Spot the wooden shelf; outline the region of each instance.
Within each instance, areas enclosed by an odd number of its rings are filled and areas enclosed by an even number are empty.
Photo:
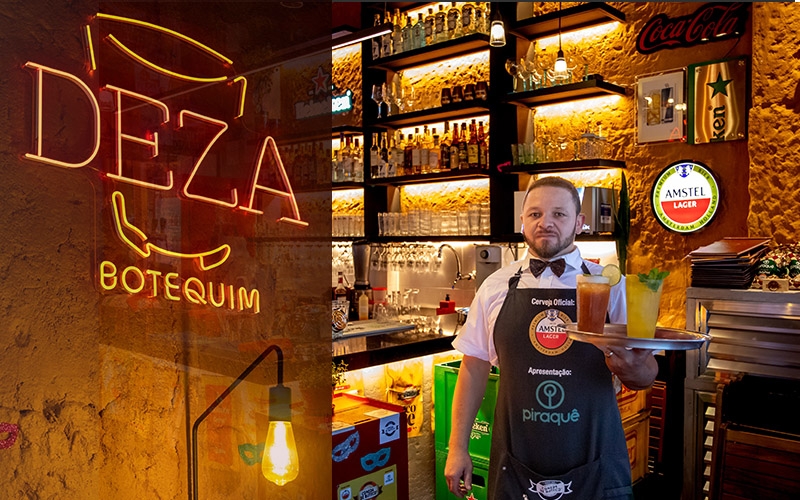
[[[507,174],[527,174],[576,171],[585,170],[613,168],[626,168],[625,161],[605,159],[586,159],[579,160],[556,162],[546,162],[531,164],[525,164],[507,167],[503,168],[502,173]]]
[[[371,126],[386,128],[393,128],[406,127],[435,122],[463,119],[473,116],[483,115],[489,113],[489,106],[488,101],[480,100],[470,100],[439,107],[387,116],[370,122]]]
[[[626,95],[626,89],[618,85],[600,80],[593,79],[576,83],[560,85],[522,92],[509,93],[505,97],[503,101],[523,107],[532,107],[578,100],[588,98],[611,95]]]
[[[489,171],[485,169],[475,168],[470,169],[452,170],[443,172],[424,174],[391,177],[372,179],[367,180],[366,184],[372,186],[390,186],[416,184],[420,184],[434,182],[453,181],[471,179],[489,178]]]
[[[364,182],[358,182],[351,181],[347,182],[331,182],[331,191],[338,191],[343,190],[364,188],[365,184]]]
[[[430,235],[426,236],[418,235],[409,235],[405,236],[380,236],[368,239],[370,242],[379,243],[408,243],[431,242],[478,242],[491,241],[494,239],[489,235]]]
[[[512,23],[510,33],[528,40],[538,39],[557,34],[559,30],[559,16],[561,19],[561,32],[564,33],[578,30],[614,21],[625,22],[625,15],[620,11],[604,3],[596,2],[591,2],[538,16],[529,18]]]
[[[607,241],[614,242],[615,238],[613,233],[601,233],[597,234],[578,234],[575,238],[576,241],[591,241],[598,242]],[[524,241],[521,233],[511,233],[513,234],[501,235],[496,237],[492,237],[491,240],[494,243],[521,243]]]
[[[375,60],[370,63],[368,68],[388,70],[396,72],[406,68],[431,63],[450,58],[489,49],[489,36],[481,33],[476,33],[461,37],[393,55]]]

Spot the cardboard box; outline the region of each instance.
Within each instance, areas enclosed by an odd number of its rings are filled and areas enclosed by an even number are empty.
[[[622,385],[622,389],[617,395],[617,400],[620,412],[621,418],[624,421],[631,418],[645,409],[649,409],[648,404],[648,396],[650,389],[639,391],[634,391],[629,389]]]
[[[393,404],[348,394],[336,394],[333,400],[335,408],[332,421],[332,454],[333,500],[365,500],[377,497],[381,500],[408,500],[408,444],[404,408]]]

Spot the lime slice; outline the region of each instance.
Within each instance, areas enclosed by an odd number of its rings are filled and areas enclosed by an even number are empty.
[[[621,276],[621,272],[618,266],[613,264],[606,264],[602,270],[601,275],[607,277],[609,280],[609,285],[613,286],[620,282]]]

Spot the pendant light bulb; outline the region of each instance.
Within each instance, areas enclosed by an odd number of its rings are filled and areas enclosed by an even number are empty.
[[[265,478],[279,486],[283,486],[297,477],[299,472],[298,457],[291,421],[270,421],[262,459],[262,473]]]
[[[269,415],[269,425],[262,458],[262,473],[265,478],[279,486],[282,486],[298,477],[299,467],[298,454],[291,422],[291,390],[280,383],[278,386],[270,388],[269,395],[270,410]]]
[[[554,66],[554,71],[557,73],[563,73],[567,72],[567,64],[563,50],[559,48]]]
[[[502,47],[506,45],[506,37],[505,33],[504,24],[502,20],[495,20],[491,22],[490,34],[490,38],[489,42],[490,46],[495,47]]]

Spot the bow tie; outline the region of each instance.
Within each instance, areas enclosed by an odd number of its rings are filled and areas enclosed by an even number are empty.
[[[553,261],[548,262],[537,259],[530,259],[530,269],[534,276],[538,278],[549,265],[555,275],[559,278],[564,273],[566,266],[565,258],[560,258]]]

